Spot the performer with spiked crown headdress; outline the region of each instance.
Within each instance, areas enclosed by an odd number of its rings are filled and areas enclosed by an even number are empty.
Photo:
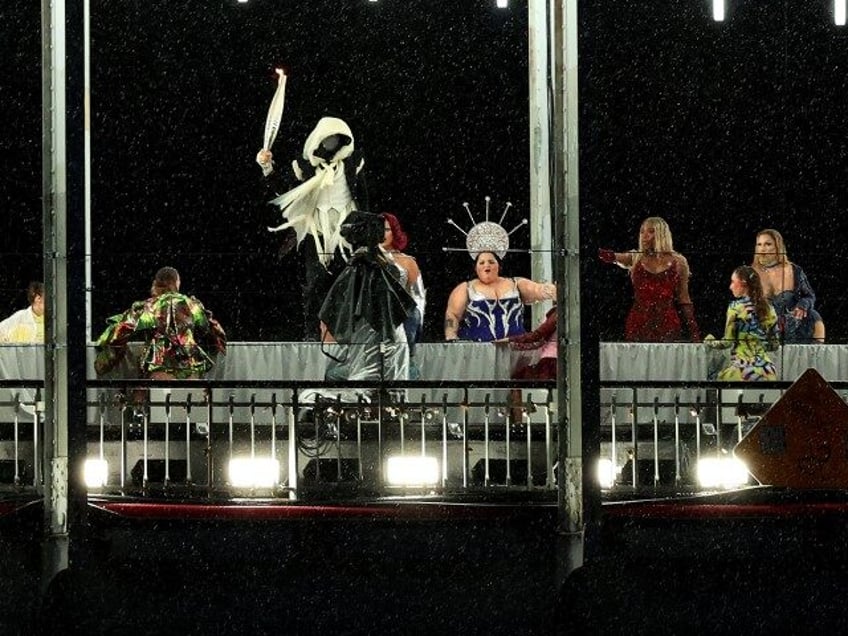
[[[474,224],[467,233],[451,219],[447,221],[466,235],[466,249],[475,262],[475,278],[457,285],[449,296],[445,315],[444,334],[447,341],[463,340],[488,342],[524,333],[524,305],[545,300],[553,300],[556,295],[556,286],[551,283],[541,283],[519,277],[501,277],[500,272],[502,259],[509,251],[509,236],[522,225],[527,223],[526,218],[508,233],[501,225],[511,205],[507,203],[498,223],[489,221],[490,198],[486,196],[486,220],[477,224],[467,203],[463,204]]]

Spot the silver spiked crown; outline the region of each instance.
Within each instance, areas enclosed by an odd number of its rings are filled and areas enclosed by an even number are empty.
[[[485,196],[485,221],[477,222],[471,210],[468,202],[464,202],[463,206],[471,219],[472,226],[467,232],[452,219],[448,218],[447,223],[453,226],[466,236],[466,249],[473,260],[482,252],[492,252],[502,259],[509,250],[509,236],[528,222],[526,218],[521,220],[512,230],[508,231],[501,225],[512,205],[511,201],[506,203],[498,223],[489,220],[491,197]],[[454,251],[462,248],[445,248],[446,251]]]

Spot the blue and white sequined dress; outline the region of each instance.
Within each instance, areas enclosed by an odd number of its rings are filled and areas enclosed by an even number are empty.
[[[474,288],[473,282],[467,283],[468,301],[465,313],[458,332],[459,339],[472,341],[487,342],[524,333],[524,306],[515,279],[511,279],[513,284],[511,290],[498,299],[488,299]]]

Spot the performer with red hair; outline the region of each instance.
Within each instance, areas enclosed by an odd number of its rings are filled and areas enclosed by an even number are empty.
[[[399,220],[394,214],[386,212],[381,215],[384,221],[384,239],[380,246],[386,257],[396,268],[399,280],[415,302],[415,306],[404,324],[410,355],[410,379],[418,379],[420,373],[414,361],[415,345],[420,339],[423,331],[423,320],[426,301],[426,295],[420,270],[415,259],[404,252],[408,244],[408,236],[403,230]]]

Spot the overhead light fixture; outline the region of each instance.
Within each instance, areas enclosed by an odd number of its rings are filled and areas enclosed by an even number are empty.
[[[91,488],[101,488],[107,485],[108,475],[108,462],[104,459],[86,459],[83,470],[83,477],[86,487]]]
[[[724,21],[725,17],[725,0],[713,0],[713,20],[719,22]]]
[[[499,8],[503,9],[508,8],[508,0],[496,0],[496,4],[497,8]]]
[[[278,460],[269,458],[257,458],[233,458],[229,463],[229,482],[231,486],[239,488],[271,488],[277,485],[279,480],[280,466]]]
[[[846,25],[846,0],[834,0],[834,21],[837,26],[842,26]]]

